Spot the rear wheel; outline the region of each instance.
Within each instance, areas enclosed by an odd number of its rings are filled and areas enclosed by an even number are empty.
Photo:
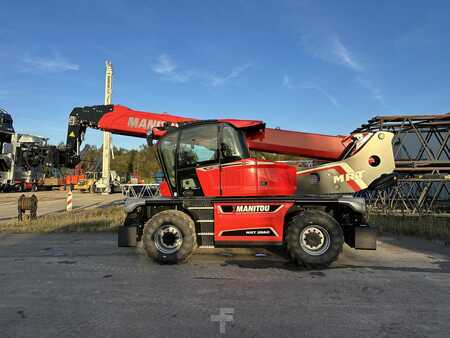
[[[332,217],[326,213],[319,210],[308,210],[293,217],[288,223],[287,236],[287,245],[291,258],[299,264],[309,268],[323,268],[327,266],[337,259],[343,248],[344,238],[342,229],[338,222]]]
[[[197,246],[196,239],[194,222],[188,215],[183,212],[176,210],[165,210],[155,215],[145,224],[142,239],[144,248],[148,256],[161,263],[178,263],[187,260]]]

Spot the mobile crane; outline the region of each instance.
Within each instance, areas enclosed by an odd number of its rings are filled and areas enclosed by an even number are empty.
[[[161,187],[161,198],[128,200],[125,207],[126,219],[118,234],[118,246],[133,246],[142,244],[148,256],[161,263],[176,263],[186,260],[197,247],[243,246],[285,246],[293,260],[308,267],[325,267],[338,258],[344,242],[356,249],[376,249],[376,233],[374,227],[367,224],[365,201],[350,194],[366,189],[375,189],[390,185],[395,180],[391,133],[385,132],[355,134],[348,136],[333,136],[266,128],[263,121],[230,119],[198,120],[162,113],[150,113],[133,110],[121,105],[104,105],[73,108],[69,118],[66,149],[66,162],[71,167],[80,161],[79,152],[87,127],[125,135],[147,138],[148,144],[157,146],[157,158],[165,177]],[[254,150],[294,155],[324,160],[330,162],[301,171],[288,164],[252,158],[248,150]]]

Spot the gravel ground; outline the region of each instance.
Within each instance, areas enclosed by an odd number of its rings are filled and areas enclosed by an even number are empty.
[[[200,337],[223,336],[243,337],[304,336],[312,337],[335,336],[355,337],[366,336],[426,336],[447,337],[450,330],[450,248],[424,241],[407,238],[381,237],[378,251],[356,251],[346,248],[340,259],[327,270],[309,271],[294,266],[277,253],[261,250],[210,250],[196,253],[188,264],[165,266],[154,263],[131,248],[117,248],[115,234],[84,234],[12,235],[0,234],[0,331],[2,337],[64,337],[69,336],[110,337]],[[218,318],[231,319],[224,323],[225,334],[220,334]],[[213,317],[221,312],[225,316]]]

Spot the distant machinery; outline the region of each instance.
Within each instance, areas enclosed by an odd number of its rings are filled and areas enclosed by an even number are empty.
[[[450,213],[450,113],[437,115],[411,115],[378,116],[373,118],[354,132],[376,131],[383,130],[395,133],[393,141],[396,171],[399,175],[396,185],[388,189],[362,193],[367,200],[369,209],[375,212],[401,214],[435,214]]]
[[[0,109],[0,191],[11,191],[16,190],[20,191],[27,190],[37,190],[39,186],[44,185],[45,173],[45,168],[58,168],[64,157],[60,150],[55,146],[48,145],[48,139],[33,135],[15,133],[11,116],[4,109]]]

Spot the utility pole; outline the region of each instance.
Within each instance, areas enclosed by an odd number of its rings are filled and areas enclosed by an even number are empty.
[[[104,193],[108,194],[111,193],[110,184],[110,172],[111,150],[111,133],[104,131],[103,134],[103,151],[102,174],[102,178],[105,183],[106,187]],[[104,105],[110,105],[112,101],[112,77],[113,73],[112,64],[110,61],[106,61],[105,91],[105,96]]]

